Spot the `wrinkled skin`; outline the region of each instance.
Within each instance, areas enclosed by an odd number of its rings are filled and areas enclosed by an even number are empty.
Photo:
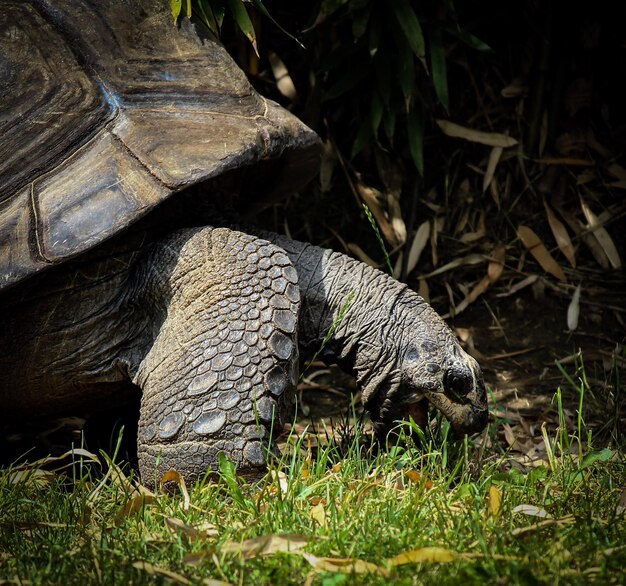
[[[142,392],[138,439],[141,479],[151,486],[168,468],[176,468],[192,481],[217,468],[220,451],[233,460],[242,474],[255,475],[262,471],[294,396],[299,353],[314,353],[334,323],[337,329],[320,356],[328,363],[335,362],[355,375],[378,434],[384,438],[396,421],[412,415],[423,423],[426,401],[441,411],[459,433],[479,432],[487,422],[487,402],[481,372],[475,361],[462,350],[453,334],[433,309],[411,290],[380,272],[340,254],[267,233],[261,238],[226,228],[183,228],[147,246],[143,237],[125,235],[82,258],[30,281],[4,296],[0,324],[5,335],[0,341],[0,401],[11,416],[56,414],[79,409],[95,411],[102,405],[125,400],[131,383]]]
[[[476,361],[462,350],[456,338],[437,313],[416,293],[379,271],[339,253],[291,241],[283,237],[275,237],[273,241],[286,250],[298,270],[303,301],[299,327],[301,347],[309,351],[317,349],[352,292],[353,300],[336,329],[332,340],[320,355],[326,362],[338,364],[356,376],[365,406],[369,411],[378,435],[383,438],[397,422],[411,415],[419,423],[425,423],[424,400],[435,406],[449,419],[455,431],[460,434],[477,432],[483,429],[487,420],[487,402],[481,370]]]

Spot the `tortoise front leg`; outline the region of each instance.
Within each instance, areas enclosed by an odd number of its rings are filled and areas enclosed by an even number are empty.
[[[167,469],[177,469],[188,481],[202,478],[208,470],[217,470],[220,451],[234,462],[242,474],[257,474],[265,469],[267,455],[272,446],[270,435],[280,430],[297,381],[297,319],[300,300],[296,273],[289,259],[282,249],[263,240],[228,229],[202,228],[178,232],[156,246],[140,273],[147,283],[141,302],[154,304],[153,342],[133,378],[143,391],[137,440],[141,480],[152,486]]]

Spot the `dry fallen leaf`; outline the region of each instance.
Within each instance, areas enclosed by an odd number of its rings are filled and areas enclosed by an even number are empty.
[[[534,516],[542,518],[550,518],[550,516],[545,509],[531,505],[522,504],[517,506],[512,509],[511,513],[522,513],[530,516]]]
[[[429,240],[430,232],[430,222],[425,220],[419,227],[416,233],[410,248],[407,264],[407,274],[410,274],[418,264],[420,256]]]
[[[222,552],[227,553],[241,554],[246,560],[258,556],[267,556],[282,552],[296,552],[306,546],[309,542],[308,538],[304,535],[300,534],[271,534],[249,539],[239,542],[227,542],[222,547]]]
[[[277,88],[282,95],[292,101],[296,99],[297,95],[296,89],[292,79],[284,63],[275,52],[271,51],[268,54],[268,58],[276,83]]]
[[[625,487],[622,491],[621,496],[616,508],[616,513],[619,515],[625,515],[626,517],[626,489]]]
[[[144,561],[138,561],[133,563],[133,567],[145,572],[150,575],[155,576],[163,577],[178,584],[191,585],[192,583],[189,579],[182,575],[167,569],[149,563]]]
[[[319,526],[325,528],[328,524],[327,519],[327,515],[324,507],[324,503],[321,501],[316,504],[310,509],[308,514],[310,518],[317,522]]]
[[[484,175],[483,179],[482,192],[484,193],[490,185],[494,176],[494,174],[503,151],[503,148],[497,146],[492,148],[489,156],[487,168]]]
[[[190,503],[190,499],[184,479],[176,470],[171,469],[164,473],[159,482],[161,492],[166,494],[167,490],[166,485],[171,482],[175,483],[179,488],[183,497],[183,509],[185,512],[189,510]]]
[[[217,530],[213,524],[209,523],[197,526],[190,525],[175,517],[166,517],[165,521],[168,528],[176,533],[186,536],[191,541],[195,541],[209,538],[218,534]]]
[[[497,486],[491,485],[489,489],[488,508],[488,512],[490,516],[494,517],[498,517],[501,511],[501,507],[502,501],[503,496],[501,491]]]
[[[518,236],[524,245],[534,257],[544,270],[554,276],[562,282],[566,282],[566,277],[560,266],[547,249],[533,230],[526,226],[520,225],[517,231]]]
[[[438,119],[436,123],[446,135],[453,137],[460,138],[473,142],[484,144],[489,146],[506,148],[518,144],[518,141],[507,135],[499,133],[494,133],[479,131],[462,126],[446,120]]]
[[[615,269],[619,269],[622,265],[620,257],[613,241],[608,232],[603,226],[596,215],[592,211],[582,197],[580,199],[581,207],[594,236],[595,236],[605,253],[611,265]]]
[[[156,497],[151,493],[147,494],[135,489],[131,495],[119,508],[115,516],[114,523],[118,528],[121,524],[124,518],[128,517],[142,510],[145,505],[154,503],[156,501]]]
[[[580,301],[581,287],[580,283],[576,288],[567,309],[567,325],[569,330],[573,331],[577,329],[579,317],[580,308],[579,303]]]
[[[456,553],[448,549],[442,547],[430,546],[408,551],[399,554],[393,558],[387,560],[388,564],[392,566],[397,566],[412,563],[422,563],[426,562],[447,563],[453,561],[458,557]]]
[[[354,181],[354,187],[362,201],[371,211],[386,241],[394,248],[402,244],[406,241],[406,227],[401,215],[400,210],[399,203],[396,198],[384,194],[379,190],[364,183],[357,177]]]
[[[575,251],[565,225],[558,219],[552,210],[544,199],[544,205],[548,219],[549,224],[558,246],[561,251],[567,259],[572,267],[575,268],[576,264]]]
[[[422,276],[422,278],[429,278],[443,273],[461,266],[479,264],[485,262],[485,256],[480,254],[470,254],[463,257],[459,257],[448,263],[434,270],[427,274]]]
[[[329,572],[349,574],[357,574],[374,573],[386,577],[390,574],[386,569],[367,561],[350,558],[320,558],[308,553],[302,553],[303,557],[308,561],[315,570],[322,572]]]

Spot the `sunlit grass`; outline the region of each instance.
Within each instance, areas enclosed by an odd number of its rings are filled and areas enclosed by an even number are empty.
[[[523,466],[501,440],[503,421],[496,417],[485,434],[476,440],[451,441],[445,422],[423,432],[417,429],[397,447],[376,454],[357,430],[347,449],[328,441],[312,449],[306,435],[291,437],[283,458],[259,485],[250,485],[235,477],[231,465],[223,460],[219,480],[190,487],[188,500],[175,474],[171,477],[172,493],[140,491],[130,473],[104,457],[98,460],[82,450],[64,459],[0,471],[0,583],[61,584],[133,583],[232,584],[384,584],[533,583],[601,584],[622,583],[626,551],[626,458],[616,442],[597,447],[582,417],[585,395],[581,390],[576,421],[568,423],[560,392],[555,395],[560,425],[554,430],[545,425],[537,434],[545,449],[532,466]],[[569,384],[586,384],[578,371]]]

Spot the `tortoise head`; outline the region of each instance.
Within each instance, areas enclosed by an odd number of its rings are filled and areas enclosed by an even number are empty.
[[[413,295],[396,312],[401,325],[395,336],[384,345],[386,357],[381,361],[387,367],[375,369],[378,373],[363,380],[363,397],[365,405],[370,413],[377,434],[382,441],[393,427],[401,420],[406,420],[411,416],[421,427],[426,424],[429,405],[435,406],[449,421],[455,433],[459,435],[480,432],[486,425],[488,417],[487,397],[481,369],[476,360],[464,351],[453,333],[436,312],[419,296]]]

